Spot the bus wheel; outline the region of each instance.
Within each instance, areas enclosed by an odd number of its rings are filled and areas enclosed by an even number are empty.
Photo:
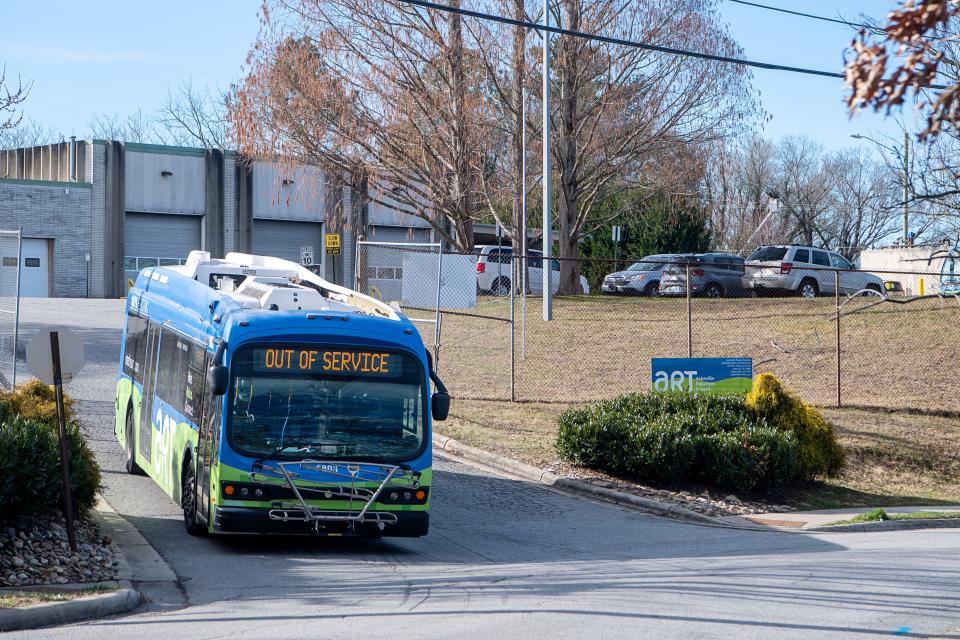
[[[206,533],[206,529],[197,522],[196,513],[196,478],[193,464],[191,456],[184,459],[184,468],[181,486],[181,503],[183,511],[183,518],[186,531],[191,535],[199,536]]]
[[[135,460],[134,441],[133,429],[134,429],[132,408],[128,408],[126,415],[125,426],[125,452],[126,456],[125,465],[125,470],[130,474],[134,474],[138,475],[142,473]]]

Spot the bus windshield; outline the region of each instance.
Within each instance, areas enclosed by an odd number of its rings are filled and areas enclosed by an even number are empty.
[[[245,348],[232,358],[231,412],[228,437],[232,447],[240,453],[260,458],[298,459],[302,458],[399,462],[415,458],[425,445],[424,374],[420,363],[410,355],[386,350],[326,347],[301,345],[279,346]]]

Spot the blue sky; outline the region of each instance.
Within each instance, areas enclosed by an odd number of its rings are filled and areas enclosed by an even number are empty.
[[[247,52],[258,31],[259,0],[164,0],[160,2],[124,1],[0,0],[0,63],[6,62],[8,72],[33,80],[34,87],[24,108],[27,116],[66,135],[84,136],[92,119],[99,114],[152,112],[164,102],[169,87],[175,88],[182,80],[191,79],[195,87],[225,88],[240,75]],[[842,103],[843,81],[754,69],[754,83],[772,120],[763,125],[764,136],[775,137],[803,133],[834,149],[865,143],[850,139],[850,134],[896,133],[896,126],[878,115],[862,114],[850,121]],[[749,58],[790,65],[841,71],[842,53],[852,37],[851,31],[841,26],[722,1],[720,12]],[[761,4],[851,19],[863,13],[880,18],[894,6],[894,0],[839,0],[814,2],[799,0],[759,0]]]

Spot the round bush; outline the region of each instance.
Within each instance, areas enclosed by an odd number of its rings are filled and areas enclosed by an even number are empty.
[[[816,409],[789,393],[773,374],[765,373],[758,376],[751,391],[746,397],[746,405],[756,416],[764,419],[773,426],[781,430],[794,433],[800,445],[800,465],[806,478],[835,475],[844,464],[844,456],[831,426]]]
[[[14,392],[0,395],[0,519],[10,520],[63,507],[63,486],[60,462],[59,431],[54,403],[51,422],[45,421],[40,417],[50,418],[49,403],[53,392],[45,385],[39,383],[19,386]],[[76,423],[67,423],[67,436],[71,475],[70,481],[75,515],[82,515],[94,505],[101,481],[100,470]],[[16,408],[27,408],[29,418],[17,412]]]
[[[802,475],[799,459],[799,444],[794,433],[775,428],[748,408],[742,397],[669,393],[665,394],[630,394],[582,408],[570,410],[561,415],[556,446],[560,454],[569,461],[618,475],[627,475],[650,481],[667,483],[694,482],[741,490],[768,489],[789,484]]]

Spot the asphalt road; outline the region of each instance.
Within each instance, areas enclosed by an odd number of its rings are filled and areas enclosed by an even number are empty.
[[[121,301],[27,300],[23,306],[21,337],[28,340],[41,324],[60,323],[74,327],[86,341],[88,366],[69,388],[104,471],[105,499],[141,531],[179,576],[178,589],[164,591],[141,585],[150,602],[129,615],[61,628],[10,634],[9,638],[68,638],[72,640],[119,638],[530,638],[858,638],[891,636],[960,638],[960,530],[921,530],[867,534],[805,535],[734,530],[680,523],[566,495],[447,460],[437,461],[430,535],[422,539],[370,541],[250,537],[197,539],[184,534],[176,505],[146,478],[123,474],[121,449],[113,435],[113,396],[122,309]]]

